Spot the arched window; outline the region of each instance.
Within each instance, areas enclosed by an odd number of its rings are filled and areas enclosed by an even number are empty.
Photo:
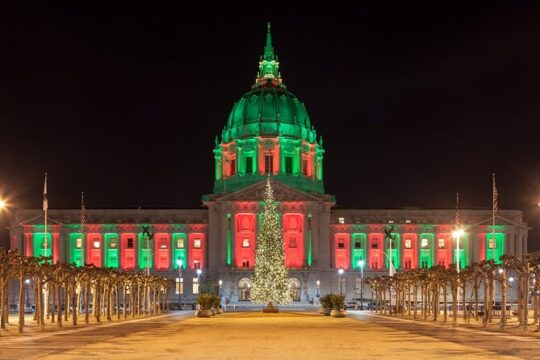
[[[301,299],[301,286],[299,280],[295,278],[290,278],[288,282],[289,284],[289,289],[291,297],[293,301],[300,301]]]
[[[242,278],[239,282],[238,287],[239,301],[250,301],[250,293],[252,286],[252,282],[247,278]]]

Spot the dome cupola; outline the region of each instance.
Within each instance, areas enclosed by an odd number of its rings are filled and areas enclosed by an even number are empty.
[[[234,104],[220,138],[216,140],[214,151],[216,165],[214,193],[231,192],[261,180],[262,175],[273,174],[278,180],[305,191],[323,193],[322,172],[322,161],[323,155],[322,140],[317,141],[317,134],[311,123],[306,107],[284,84],[279,69],[279,62],[272,43],[271,25],[268,23],[264,52],[260,58],[257,76],[251,90],[245,94]]]

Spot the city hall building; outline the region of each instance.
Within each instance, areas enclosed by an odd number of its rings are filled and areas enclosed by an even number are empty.
[[[325,192],[323,173],[325,148],[311,121],[305,105],[284,85],[268,27],[265,51],[260,59],[258,75],[250,90],[234,104],[224,128],[216,139],[213,155],[215,165],[214,188],[211,194],[202,196],[203,209],[186,210],[162,209],[119,210],[105,209],[86,210],[86,223],[81,227],[80,209],[48,210],[48,229],[45,237],[43,210],[18,210],[10,229],[11,246],[30,256],[51,255],[54,262],[60,261],[82,266],[86,264],[130,271],[145,269],[176,281],[178,290],[170,292],[170,301],[177,301],[179,288],[185,302],[192,302],[202,280],[220,284],[220,292],[228,302],[236,303],[249,300],[263,197],[267,176],[271,178],[280,212],[286,265],[289,270],[291,292],[295,301],[304,303],[311,302],[320,294],[344,292],[350,298],[359,296],[361,269],[365,276],[387,274],[390,256],[397,271],[455,263],[459,255],[461,266],[487,259],[497,259],[503,254],[526,254],[528,229],[520,210],[499,210],[493,227],[491,210],[461,210],[461,217],[466,230],[458,251],[453,236],[455,210],[447,210],[335,210],[336,199]],[[326,174],[330,176],[340,176],[344,174]]]

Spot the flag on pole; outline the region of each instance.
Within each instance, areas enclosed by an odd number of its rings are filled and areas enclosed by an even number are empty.
[[[456,193],[456,207],[455,220],[455,224],[456,228],[460,228],[462,223],[460,214],[459,203],[459,193]]]
[[[84,231],[84,226],[86,223],[86,211],[84,201],[84,192],[81,192],[81,205],[80,216],[81,228],[81,232]]]
[[[495,174],[493,174],[493,187],[492,191],[493,195],[493,209],[494,215],[498,210],[498,192],[496,187]]]
[[[48,209],[48,203],[47,186],[47,173],[45,173],[44,187],[43,196],[43,211],[47,211]]]

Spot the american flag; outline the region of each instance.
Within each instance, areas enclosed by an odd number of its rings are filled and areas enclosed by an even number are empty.
[[[459,207],[459,193],[456,193],[456,207],[455,220],[455,224],[456,228],[458,228],[460,227],[462,222],[461,219]]]
[[[48,209],[48,203],[47,186],[47,173],[45,173],[44,187],[43,198],[43,211],[45,211],[45,213]]]
[[[498,210],[498,192],[496,186],[495,178],[495,174],[493,174],[493,187],[492,191],[493,195],[493,211],[495,214]]]
[[[84,203],[84,192],[81,192],[81,205],[80,216],[81,228],[81,232],[85,231],[84,230],[84,226],[86,222],[86,211]]]

